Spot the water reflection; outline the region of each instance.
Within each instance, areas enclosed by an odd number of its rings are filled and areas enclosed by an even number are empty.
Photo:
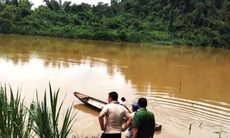
[[[230,89],[230,51],[228,50],[207,48],[158,46],[139,44],[99,42],[61,39],[23,36],[18,36],[0,35],[0,62],[1,66],[0,75],[2,83],[8,83],[20,86],[24,83],[23,87],[28,95],[33,95],[36,89],[43,91],[46,87],[49,81],[56,87],[60,87],[63,93],[69,93],[67,97],[68,101],[76,101],[71,92],[78,90],[84,92],[88,95],[105,100],[109,91],[114,90],[118,91],[121,96],[125,96],[130,104],[141,96],[146,96],[149,100],[149,109],[155,112],[158,121],[163,124],[164,129],[157,137],[170,137],[175,136],[194,137],[200,137],[201,133],[208,137],[213,137],[213,132],[219,130],[221,125],[226,130],[230,131],[230,98],[228,97]],[[81,110],[88,111],[84,106],[77,104],[76,109]],[[187,133],[190,124],[192,124],[192,132]],[[91,112],[86,114],[91,114],[95,117],[95,113]],[[175,134],[180,129],[181,133]],[[194,129],[197,133],[194,134]]]
[[[99,112],[98,111],[93,109],[89,107],[84,105],[85,104],[78,104],[74,105],[74,107],[75,108],[84,112],[95,116],[96,118],[98,116]]]

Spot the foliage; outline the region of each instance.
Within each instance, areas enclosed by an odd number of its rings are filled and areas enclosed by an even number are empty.
[[[52,85],[49,85],[50,99],[51,112],[48,108],[48,102],[46,92],[45,92],[43,101],[40,102],[38,99],[38,92],[37,95],[37,100],[31,104],[30,109],[30,116],[34,122],[32,126],[32,128],[35,132],[40,138],[51,138],[49,137],[56,138],[66,138],[70,132],[72,127],[72,126],[71,122],[74,121],[74,116],[75,118],[76,114],[72,114],[71,116],[72,108],[68,108],[65,114],[64,119],[64,123],[63,121],[60,131],[58,123],[60,122],[59,120],[61,109],[62,109],[63,101],[61,102],[59,108],[58,105],[58,100],[59,88],[57,92],[53,92],[51,86]]]
[[[73,124],[76,113],[73,114],[72,111],[73,108],[68,108],[65,113],[62,124],[60,124],[60,115],[64,99],[58,106],[58,98],[59,90],[54,93],[49,83],[49,88],[50,104],[48,104],[47,96],[45,90],[43,102],[38,100],[38,93],[37,95],[37,99],[32,102],[29,108],[24,106],[24,100],[21,100],[19,91],[18,90],[15,97],[14,94],[10,86],[10,95],[8,100],[8,92],[6,87],[0,87],[0,112],[1,110],[0,119],[0,137],[9,138],[27,138],[31,137],[50,138],[48,137],[57,138],[65,138],[71,133],[71,129]],[[51,109],[47,108],[51,106]]]
[[[100,2],[96,5],[91,5],[84,3],[77,5],[67,1],[63,3],[58,0],[44,0],[45,4],[34,9],[31,8],[32,3],[27,0],[16,0],[12,1],[9,0],[0,2],[0,33],[10,34],[33,35],[59,37],[78,39],[85,39],[111,41],[117,41],[167,44],[180,45],[205,46],[210,46],[226,48],[230,48],[230,4],[229,0],[187,0],[183,1],[171,0],[111,0],[110,5]]]
[[[15,137],[25,138],[29,138],[29,135],[31,131],[31,129],[26,123],[27,114],[25,113],[27,112],[25,108],[24,107],[23,101],[21,101],[21,98],[19,94],[19,89],[17,92],[15,97],[12,90],[10,86],[10,92],[7,91],[6,87],[1,87],[0,90],[0,112],[1,110],[0,117],[0,137],[9,138],[13,138],[11,137],[17,138]],[[8,95],[8,94],[10,94],[9,98]]]

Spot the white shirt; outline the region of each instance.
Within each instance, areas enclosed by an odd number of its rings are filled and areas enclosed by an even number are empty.
[[[119,102],[114,101],[110,103],[105,106],[100,113],[100,114],[104,114],[106,117],[106,123],[105,121],[106,125],[105,124],[106,128],[104,132],[105,133],[121,133],[122,125],[123,118],[126,117],[126,118],[131,117],[130,113],[128,112],[126,108],[118,103]]]

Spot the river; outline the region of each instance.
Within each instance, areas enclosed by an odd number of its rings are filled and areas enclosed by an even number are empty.
[[[117,91],[120,97],[125,97],[127,106],[129,106],[141,97],[146,97],[148,101],[148,105],[147,109],[155,113],[156,122],[163,125],[162,130],[155,133],[155,138],[219,138],[215,132],[226,131],[221,133],[222,138],[230,137],[230,50],[198,47],[166,46],[146,44],[124,43],[116,43],[95,41],[67,39],[43,37],[29,36],[5,35],[0,35],[0,86],[10,85],[15,93],[19,87],[21,94],[25,99],[25,103],[29,103],[36,98],[36,90],[42,99],[45,90],[48,90],[49,82],[54,90],[60,89],[59,99],[60,103],[64,98],[64,109],[73,105],[74,110],[77,114],[76,120],[71,134],[79,137],[96,136],[101,134],[98,122],[98,112],[95,111],[83,105],[73,94],[74,91],[78,91],[96,98],[106,101],[109,91]],[[191,130],[188,129],[191,125]]]

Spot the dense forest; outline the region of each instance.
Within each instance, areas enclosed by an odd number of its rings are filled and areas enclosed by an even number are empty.
[[[78,5],[69,1],[44,0],[45,4],[35,8],[32,8],[33,4],[28,0],[0,0],[0,33],[7,34],[32,35],[41,36],[60,37],[64,38],[81,39],[126,42],[149,43],[176,45],[199,46],[209,46],[225,48],[230,48],[230,0],[111,0],[110,4],[100,2],[96,5],[91,5],[84,3]]]

